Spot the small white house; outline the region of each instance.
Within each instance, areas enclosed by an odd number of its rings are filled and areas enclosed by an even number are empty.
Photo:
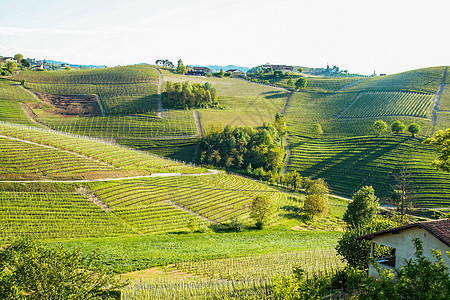
[[[355,238],[358,240],[366,239],[371,241],[371,254],[374,258],[374,245],[376,244],[386,246],[391,248],[391,252],[390,256],[384,257],[375,257],[381,269],[393,269],[403,265],[405,261],[414,258],[415,249],[412,239],[419,238],[422,242],[424,256],[431,261],[435,260],[431,252],[431,249],[440,250],[446,265],[450,267],[450,258],[446,251],[450,251],[450,219],[442,219],[433,221],[425,221],[406,225],[365,235]],[[369,270],[369,275],[378,278],[378,274],[374,268],[370,265]]]

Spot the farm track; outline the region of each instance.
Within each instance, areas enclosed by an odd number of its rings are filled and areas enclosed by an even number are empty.
[[[162,104],[162,91],[163,77],[162,72],[158,69],[160,68],[156,67],[157,72],[159,73],[158,82],[158,112],[157,114],[159,118],[164,118],[164,110]]]
[[[286,152],[286,157],[282,170],[281,175],[284,176],[286,174],[289,162],[291,157],[291,153],[288,142],[288,136],[285,136],[284,139],[283,139]]]
[[[342,87],[338,90],[335,92],[339,92],[348,88],[360,82],[366,78],[362,78],[358,80],[346,85]]]
[[[338,119],[355,103],[360,97],[363,94],[359,93],[358,94],[355,98],[348,106],[344,108],[344,110],[339,113],[335,118]]]
[[[153,173],[150,175],[135,176],[127,177],[110,178],[96,179],[90,179],[68,180],[22,180],[10,181],[4,180],[0,182],[9,183],[25,183],[31,182],[66,183],[84,183],[93,182],[116,181],[126,180],[139,179],[147,178],[162,177],[182,177],[189,176],[187,177],[202,176],[208,176],[218,174],[220,173],[220,171],[211,169],[209,173],[192,173],[188,174],[176,173]],[[0,137],[4,137],[1,134]]]
[[[435,131],[436,126],[437,122],[437,112],[441,110],[438,109],[440,103],[440,99],[444,89],[447,75],[448,67],[447,67],[444,72],[442,81],[436,93],[431,111],[430,119],[433,125],[433,129],[431,134],[433,134]]]
[[[203,130],[201,124],[200,115],[198,111],[197,110],[193,110],[193,113],[196,127],[197,133],[200,137],[203,136]]]

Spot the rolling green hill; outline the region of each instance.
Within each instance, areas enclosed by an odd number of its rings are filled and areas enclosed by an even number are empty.
[[[449,127],[450,114],[438,111],[436,121],[432,118],[434,98],[445,76],[446,67],[436,67],[387,76],[368,78],[358,81],[348,87],[332,93],[319,93],[313,88],[294,94],[291,98],[286,115],[290,137],[289,142],[292,155],[289,165],[289,170],[297,170],[304,176],[320,177],[325,179],[336,194],[349,197],[364,185],[373,185],[378,196],[386,200],[392,193],[393,177],[403,166],[407,167],[411,181],[415,187],[416,207],[444,207],[449,205],[449,196],[448,183],[450,179],[449,175],[431,168],[431,162],[436,156],[432,148],[421,144],[424,139],[436,130]],[[377,119],[384,120],[389,125],[399,119],[407,125],[414,122],[420,125],[422,129],[418,138],[412,139],[408,133],[396,135],[385,133],[380,137],[376,136],[372,126]],[[321,124],[324,132],[320,137],[314,135],[311,130],[316,123]],[[445,103],[448,91],[446,83],[439,108]]]

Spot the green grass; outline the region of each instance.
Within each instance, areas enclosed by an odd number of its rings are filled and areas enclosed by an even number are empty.
[[[36,99],[21,87],[18,83],[12,82],[2,79],[0,79],[0,121],[9,122],[28,125],[32,126],[36,126],[28,117],[25,112],[21,106],[21,103],[27,103],[36,102]]]
[[[121,273],[174,263],[179,260],[187,261],[194,260],[244,256],[273,253],[287,251],[295,251],[312,248],[334,247],[341,234],[340,232],[302,232],[290,230],[273,230],[267,229],[260,231],[251,231],[239,233],[229,233],[215,234],[211,233],[181,234],[173,234],[145,236],[93,239],[82,239],[62,242],[67,246],[80,246],[86,251],[97,249],[102,253],[100,264],[112,267],[116,273]]]
[[[442,81],[444,70],[445,72],[445,67],[436,67],[432,68],[428,68],[415,70],[410,71],[386,76],[370,77],[359,82],[346,90],[350,91],[406,91],[427,93],[432,94],[436,93],[437,90]]]
[[[199,109],[201,121],[203,128],[207,128],[212,125],[216,125],[220,124],[225,125],[230,124],[234,126],[260,126],[265,122],[273,122],[276,113],[281,112],[288,96],[289,92],[283,89],[253,83],[238,79],[229,78],[199,77],[188,76],[176,74],[167,70],[163,70],[163,75],[164,81],[171,81],[175,82],[186,81],[194,82],[203,84],[207,81],[217,88],[218,96],[220,102],[223,109]]]

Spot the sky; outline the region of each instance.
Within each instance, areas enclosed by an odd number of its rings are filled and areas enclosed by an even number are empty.
[[[369,75],[373,72],[391,74],[425,67],[450,65],[448,29],[450,0],[389,0],[365,1],[357,0],[175,0],[0,0],[0,55],[7,56],[22,53],[25,57],[56,60],[76,64],[88,64],[114,66],[141,63],[153,63],[158,59],[168,59],[175,63],[181,58],[185,65],[234,65],[251,67],[267,63],[314,67],[337,66],[350,72]]]

